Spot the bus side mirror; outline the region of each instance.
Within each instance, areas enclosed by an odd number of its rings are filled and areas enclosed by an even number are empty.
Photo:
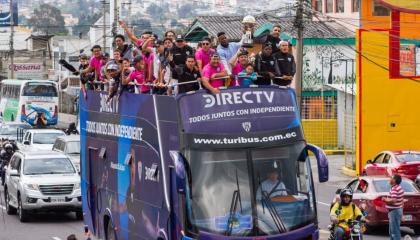
[[[185,193],[186,183],[186,175],[185,160],[184,158],[179,152],[175,151],[170,151],[170,155],[173,162],[174,171],[175,175],[175,180],[176,188],[179,193]]]
[[[319,182],[327,182],[329,178],[328,161],[326,155],[322,149],[315,145],[309,144],[306,145],[307,150],[312,152],[315,156],[317,160],[318,172]]]

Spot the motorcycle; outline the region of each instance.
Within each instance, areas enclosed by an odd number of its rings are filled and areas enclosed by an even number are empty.
[[[344,222],[348,223],[347,224],[349,228],[345,229],[344,240],[362,240],[362,238],[364,230],[364,223],[363,221],[355,220],[340,220],[339,223]],[[335,235],[334,231],[336,226],[338,226],[336,224],[332,224],[328,226],[330,233],[328,240],[335,240]]]

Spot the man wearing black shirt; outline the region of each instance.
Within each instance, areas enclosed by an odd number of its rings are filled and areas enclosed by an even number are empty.
[[[170,51],[170,53],[172,56],[170,63],[171,68],[176,71],[172,71],[172,78],[174,79],[178,79],[178,77],[176,69],[182,69],[185,65],[187,58],[187,56],[195,54],[192,48],[186,44],[186,43],[182,35],[177,35],[175,44]]]
[[[281,40],[280,41],[281,26],[279,25],[274,25],[271,32],[267,37],[266,41],[264,42],[268,43],[267,42],[271,43],[272,47],[272,53],[274,54],[278,52],[279,52],[279,44]]]
[[[286,86],[290,84],[296,72],[296,66],[295,62],[294,57],[293,55],[289,53],[289,43],[286,41],[281,41],[280,44],[280,51],[274,55],[277,62],[280,73],[280,75],[281,79],[275,79],[274,83],[282,86]]]
[[[133,54],[134,49],[133,45],[125,43],[125,38],[123,35],[119,34],[117,34],[114,39],[115,44],[117,49],[121,52],[121,58],[126,58],[132,61],[134,57]]]
[[[256,72],[257,72],[259,76],[256,82],[257,85],[270,85],[273,78],[280,75],[280,73],[277,62],[272,53],[272,47],[271,43],[267,42],[266,42],[264,46],[263,51],[258,54],[257,55],[255,61],[255,66],[254,68]]]
[[[201,76],[199,71],[196,67],[196,62],[195,57],[191,55],[187,57],[186,64],[182,69],[178,69],[177,72],[178,77],[178,82],[180,85],[178,87],[178,93],[184,93],[186,92],[199,90],[199,86],[198,82],[196,83],[192,83],[184,84],[180,84],[183,83],[198,80],[202,81],[201,80]]]

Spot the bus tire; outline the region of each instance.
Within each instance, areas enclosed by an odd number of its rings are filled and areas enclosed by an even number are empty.
[[[106,229],[105,239],[108,240],[116,240],[117,238],[116,239],[116,234],[111,222],[112,221],[107,221],[109,222],[105,225],[107,226]]]

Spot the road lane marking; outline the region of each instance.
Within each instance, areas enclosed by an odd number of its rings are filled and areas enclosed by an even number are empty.
[[[4,209],[5,211],[6,209],[6,207],[2,205],[0,205],[0,208]]]
[[[57,237],[52,237],[53,240],[61,240],[61,238]]]
[[[317,202],[317,203],[322,205],[329,206],[330,206],[330,204],[318,201]]]

